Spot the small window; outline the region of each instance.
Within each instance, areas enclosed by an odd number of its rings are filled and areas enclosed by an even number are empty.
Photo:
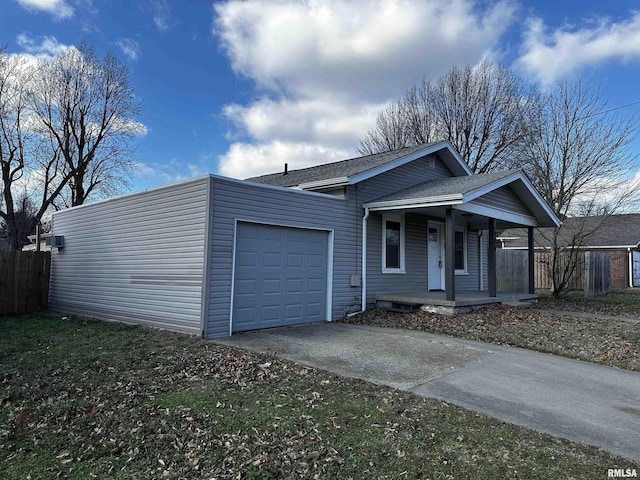
[[[383,216],[383,232],[382,259],[383,273],[404,273],[405,269],[404,260],[404,224],[402,216]]]
[[[454,267],[456,273],[467,273],[467,264],[466,231],[465,227],[456,227],[454,235]]]

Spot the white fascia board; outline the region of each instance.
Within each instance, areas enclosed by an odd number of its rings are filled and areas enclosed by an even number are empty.
[[[636,248],[636,246],[620,245],[615,245],[613,246],[579,246],[574,248],[577,250],[608,250],[621,249]],[[511,246],[507,247],[503,247],[503,249],[523,250],[528,248],[525,246]],[[551,250],[552,247],[546,246],[535,246],[534,249],[539,250]],[[569,247],[559,247],[560,251]]]
[[[537,226],[537,220],[533,217],[499,209],[498,208],[485,206],[472,203],[465,203],[452,208],[466,212],[480,215],[521,225],[535,227]]]
[[[345,186],[349,184],[348,177],[337,177],[335,178],[327,179],[311,182],[299,184],[297,188],[305,190],[312,190],[326,188],[340,187]]]
[[[372,211],[375,211],[391,209],[404,209],[426,207],[435,206],[450,205],[462,203],[462,197],[458,193],[453,195],[445,195],[430,197],[422,197],[416,198],[375,202],[370,202],[363,204],[363,207],[368,208]]]
[[[609,246],[603,245],[605,246],[600,245],[602,246],[582,246],[577,248],[580,249],[619,249],[636,248],[639,246],[637,245],[613,245]]]
[[[521,181],[531,195],[543,209],[545,213],[554,224],[558,228],[562,223],[540,195],[528,179],[522,172],[517,171],[511,174],[484,186],[467,193],[464,197],[466,203],[479,197],[487,194],[499,188],[517,181]]]
[[[465,194],[465,201],[471,201],[479,197],[487,194],[501,187],[509,184],[513,182],[518,179],[523,177],[520,172],[514,172],[509,175],[483,186],[475,189]]]
[[[444,149],[448,150],[461,167],[470,177],[473,173],[448,141],[443,141],[436,144],[431,145],[412,153],[399,158],[393,161],[358,174],[351,176],[348,180],[349,184],[355,184],[391,170],[398,167],[422,157],[432,154]]]

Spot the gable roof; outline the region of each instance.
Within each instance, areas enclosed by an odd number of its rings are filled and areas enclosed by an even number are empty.
[[[329,163],[307,168],[276,173],[249,178],[246,180],[255,182],[288,187],[299,187],[305,189],[311,189],[354,184],[422,157],[435,153],[442,159],[454,175],[461,175],[468,176],[473,174],[470,169],[448,141],[441,141],[428,144],[403,148],[391,151]]]
[[[569,243],[571,237],[582,229],[583,232],[589,232],[584,241],[584,247],[603,248],[636,248],[640,243],[640,213],[603,216],[579,217],[570,217],[565,219],[559,233],[561,242]],[[526,248],[527,242],[527,234],[526,230],[518,228],[504,230],[498,237],[504,239],[505,247],[510,248]],[[550,242],[546,235],[536,230],[534,234],[534,242],[537,247],[550,247]]]
[[[535,226],[551,226],[556,227],[562,224],[521,170],[509,170],[484,174],[478,174],[467,177],[455,177],[432,180],[389,194],[363,205],[373,211],[410,209],[440,206],[453,206],[457,209],[471,213],[487,214],[507,222]],[[517,212],[509,211],[508,207],[502,208],[489,207],[472,203],[475,199],[508,185],[516,195],[527,207],[531,212],[533,216],[527,216]]]
[[[508,176],[519,170],[512,170],[462,177],[451,177],[432,180],[400,190],[384,196],[368,203],[367,206],[374,206],[378,204],[396,202],[406,202],[411,200],[444,199],[443,197],[450,199],[462,199],[476,190]]]

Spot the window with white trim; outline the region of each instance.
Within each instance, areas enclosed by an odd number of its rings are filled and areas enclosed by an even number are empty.
[[[382,273],[405,273],[405,250],[404,217],[401,215],[383,215],[382,224]]]
[[[468,273],[467,266],[467,234],[466,227],[457,225],[454,234],[454,268],[456,274],[464,274]]]

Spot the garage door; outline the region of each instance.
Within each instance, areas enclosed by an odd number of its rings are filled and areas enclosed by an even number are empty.
[[[232,327],[233,332],[302,323],[327,320],[327,286],[328,232],[322,231],[239,222],[237,226]]]

